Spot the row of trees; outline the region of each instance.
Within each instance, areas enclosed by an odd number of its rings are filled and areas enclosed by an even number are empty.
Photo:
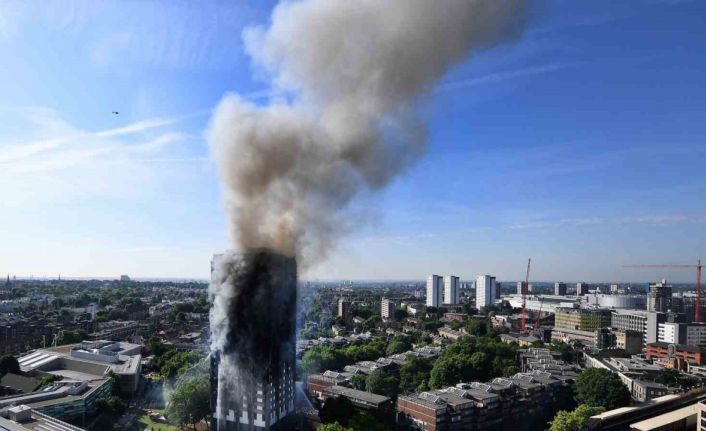
[[[326,345],[321,345],[315,346],[307,351],[303,356],[301,361],[302,369],[307,373],[315,373],[327,370],[337,370],[356,362],[367,360],[375,360],[385,355],[388,344],[384,338],[379,337],[371,340],[365,343],[352,345],[340,348]]]
[[[163,382],[172,382],[174,378],[180,375],[201,361],[205,357],[201,353],[194,351],[187,351],[179,352],[174,347],[164,344],[159,338],[153,337],[148,340],[146,345],[148,352],[154,356],[150,364],[152,370],[158,373]]]

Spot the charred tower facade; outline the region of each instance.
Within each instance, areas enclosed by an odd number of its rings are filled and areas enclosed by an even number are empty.
[[[227,253],[213,256],[211,290],[218,293],[211,314],[211,327],[213,340],[211,358],[211,374],[213,418],[212,430],[225,431],[256,431],[277,429],[276,424],[294,410],[295,375],[295,323],[297,271],[295,259],[267,249],[252,249],[242,253]]]

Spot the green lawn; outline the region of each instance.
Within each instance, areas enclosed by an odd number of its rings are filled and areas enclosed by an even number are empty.
[[[154,431],[177,431],[180,429],[176,426],[160,423],[156,423],[151,420],[146,411],[143,411],[143,414],[138,418],[138,422],[145,426],[141,429],[151,430],[154,429]],[[163,410],[159,410],[155,409],[155,411],[158,411],[163,414],[164,412]]]

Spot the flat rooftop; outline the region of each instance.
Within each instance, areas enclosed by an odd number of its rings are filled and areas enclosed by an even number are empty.
[[[636,423],[630,425],[631,430],[646,431],[651,431],[673,423],[679,421],[689,418],[690,416],[694,416],[694,423],[696,420],[695,416],[698,415],[698,407],[696,403],[695,404],[679,409]]]

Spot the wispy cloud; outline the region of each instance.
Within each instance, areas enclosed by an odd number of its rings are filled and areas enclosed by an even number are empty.
[[[476,86],[488,84],[492,84],[531,76],[540,75],[578,66],[578,63],[554,63],[550,64],[494,73],[451,82],[444,83],[438,87],[437,91],[451,91]]]
[[[187,135],[171,132],[163,133],[152,139],[132,143],[116,140],[116,138],[127,137],[171,125],[179,121],[182,117],[151,119],[143,120],[115,128],[92,132],[78,129],[65,122],[55,113],[40,109],[25,109],[23,113],[31,117],[38,130],[45,135],[57,129],[63,131],[61,136],[4,145],[0,140],[0,165],[7,164],[6,173],[15,173],[32,172],[62,168],[84,163],[96,157],[110,153],[154,154],[172,143],[185,139]]]

